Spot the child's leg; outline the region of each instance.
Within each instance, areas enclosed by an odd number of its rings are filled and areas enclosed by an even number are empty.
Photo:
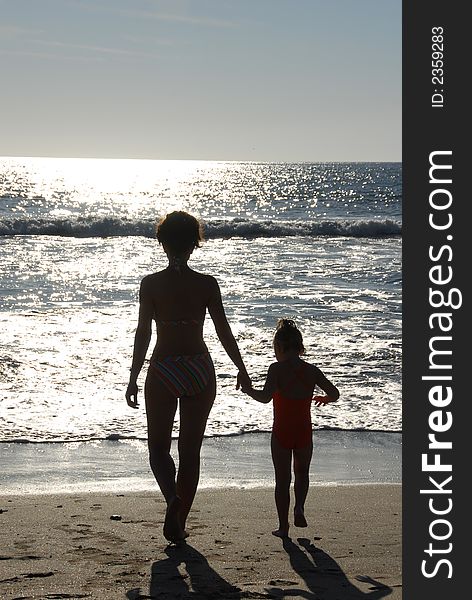
[[[278,537],[287,537],[289,528],[288,516],[290,501],[291,465],[292,453],[292,449],[287,449],[281,446],[274,434],[272,434],[271,443],[271,450],[275,473],[275,500],[279,521],[279,529],[271,532]]]
[[[309,469],[312,456],[313,446],[311,442],[309,446],[302,448],[294,449],[294,471],[295,477],[294,488],[295,496],[294,519],[294,524],[298,527],[306,527],[307,523],[304,514],[304,507],[309,487]]]

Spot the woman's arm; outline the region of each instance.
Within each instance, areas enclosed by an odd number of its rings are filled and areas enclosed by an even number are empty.
[[[140,301],[138,323],[135,335],[134,343],[133,356],[128,387],[125,395],[128,405],[133,408],[138,408],[137,396],[138,392],[137,379],[144,363],[151,338],[152,328],[153,307],[147,284],[147,278],[144,278],[141,283],[139,297]]]
[[[241,356],[238,346],[226,317],[225,311],[223,305],[219,285],[215,279],[211,278],[213,287],[208,306],[209,312],[214,324],[217,335],[222,345],[229,357],[235,365],[238,370],[237,389],[242,385],[250,387],[251,381]]]

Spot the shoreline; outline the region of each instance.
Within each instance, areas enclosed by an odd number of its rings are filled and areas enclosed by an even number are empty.
[[[65,444],[20,444],[7,442],[0,444],[0,452],[3,467],[0,476],[0,486],[3,495],[97,492],[143,492],[156,490],[156,484],[149,468],[146,442],[139,440],[106,440],[99,442],[72,442]],[[309,477],[313,484],[327,486],[369,484],[395,484],[401,482],[401,434],[372,432],[317,430],[314,435],[314,452]],[[200,489],[269,487],[273,485],[273,468],[270,455],[270,433],[249,433],[235,436],[209,437],[204,439],[202,451]],[[172,441],[172,455],[177,459],[176,440]]]
[[[306,505],[307,528],[291,528],[290,537],[284,540],[270,535],[277,523],[272,488],[199,490],[188,521],[189,539],[180,546],[168,546],[162,534],[165,506],[161,495],[137,493],[109,494],[100,493],[23,496],[4,496],[0,498],[0,580],[4,600],[27,598],[87,598],[104,600],[185,599],[303,598],[357,600],[363,597],[401,599],[401,485],[392,484],[360,486],[311,486]]]

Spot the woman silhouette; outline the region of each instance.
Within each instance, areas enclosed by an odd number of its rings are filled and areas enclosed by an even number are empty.
[[[148,431],[148,443],[151,468],[167,504],[163,533],[167,540],[175,542],[186,537],[185,524],[198,486],[200,466],[200,451],[207,420],[216,395],[216,381],[213,363],[203,338],[203,326],[207,308],[213,321],[217,335],[228,355],[238,369],[237,386],[250,385],[250,380],[225,314],[218,283],[214,277],[196,272],[188,266],[188,261],[194,249],[199,247],[203,237],[201,225],[195,217],[181,211],[168,214],[157,226],[157,239],[161,243],[169,261],[168,268],[147,276],[141,281],[139,315],[134,344],[133,358],[126,400],[130,407],[137,408],[137,379],[143,365],[152,335],[152,320],[156,320],[157,342],[151,357],[144,390]],[[180,427],[178,443],[179,466],[177,472],[170,452],[172,430],[179,399]]]

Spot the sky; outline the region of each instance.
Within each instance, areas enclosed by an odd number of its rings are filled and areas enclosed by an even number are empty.
[[[32,156],[271,161],[401,161],[401,0],[0,0],[0,156]]]

